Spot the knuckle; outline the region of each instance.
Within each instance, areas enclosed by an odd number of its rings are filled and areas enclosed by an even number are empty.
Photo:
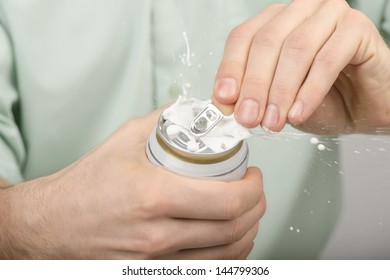
[[[245,233],[243,224],[242,223],[240,220],[241,219],[236,219],[232,221],[231,220],[229,229],[226,234],[226,241],[229,243],[233,243],[238,241],[241,240]]]
[[[232,220],[240,216],[241,212],[242,204],[241,199],[239,195],[231,195],[226,199],[225,214],[225,218],[229,220]]]
[[[333,6],[338,5],[340,5],[342,3],[347,2],[344,0],[320,0],[321,2],[326,3]]]
[[[245,86],[255,91],[257,91],[265,87],[267,83],[267,82],[266,78],[256,75],[246,75],[244,79],[243,84],[245,84]]]
[[[287,39],[284,44],[283,49],[287,54],[297,55],[307,53],[311,48],[311,42],[310,37],[307,33],[301,32],[297,32],[293,34],[288,38]]]
[[[246,76],[242,84],[241,89],[241,98],[249,98],[260,101],[260,106],[263,106],[268,95],[269,90],[269,86],[268,83],[265,78],[261,77],[250,76]]]
[[[158,197],[159,196],[151,195],[146,195],[143,200],[140,204],[139,208],[140,212],[145,213],[150,213],[148,214],[154,213],[158,208],[159,210],[160,201]]]
[[[236,220],[234,220],[229,223],[229,227],[227,231],[225,233],[225,242],[229,244],[233,243],[241,239],[239,235],[240,235],[239,232],[241,226],[239,221]]]
[[[163,212],[166,210],[168,205],[170,204],[163,192],[155,188],[149,192],[150,193],[145,195],[143,200],[142,207],[143,213],[147,213],[153,216],[156,214]]]
[[[291,92],[291,87],[289,85],[282,83],[277,83],[279,84],[274,84],[272,87],[271,94],[275,96],[286,96],[290,94]]]
[[[260,48],[274,48],[278,46],[280,44],[278,36],[278,32],[276,32],[275,28],[271,27],[264,27],[263,30],[259,31],[254,37],[252,44],[253,47]]]
[[[337,60],[338,60],[336,51],[335,50],[327,49],[329,50],[324,50],[319,53],[315,58],[313,64],[321,67],[321,71],[327,72],[331,72],[335,67],[337,64]]]
[[[362,33],[365,33],[371,31],[375,31],[377,30],[373,22],[369,19],[367,15],[362,12],[358,10],[353,9],[349,9],[347,14],[346,17],[348,21],[359,29]]]
[[[154,257],[159,255],[164,252],[170,247],[169,244],[169,237],[160,230],[160,231],[156,230],[158,231],[154,231],[151,233],[147,233],[144,237],[142,241],[140,246],[140,250],[142,254],[146,259],[149,258],[154,258]]]
[[[233,28],[229,34],[228,38],[228,42],[232,40],[247,38],[251,38],[253,35],[253,31],[244,23]]]
[[[348,2],[350,1],[342,0],[316,0],[322,3],[323,5],[328,4],[332,6],[337,6],[341,7],[339,6],[349,7]],[[302,0],[300,1],[304,1],[306,0]]]
[[[347,14],[347,17],[350,21],[360,25],[361,24],[367,24],[369,21],[366,15],[362,12],[358,10],[352,9],[350,9]]]
[[[270,12],[272,13],[277,12],[283,9],[287,6],[287,4],[279,3],[274,3],[269,5],[263,10],[266,12]]]

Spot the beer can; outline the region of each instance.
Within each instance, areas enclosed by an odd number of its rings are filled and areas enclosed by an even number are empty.
[[[196,151],[188,147],[194,139],[190,139],[189,134],[185,131],[180,131],[176,133],[171,133],[170,128],[174,125],[171,121],[164,119],[163,114],[160,116],[157,124],[150,136],[147,144],[146,151],[147,156],[152,163],[163,167],[175,173],[187,176],[207,179],[208,180],[232,181],[241,179],[246,174],[248,159],[248,145],[245,139],[233,146],[221,152],[215,152],[205,145],[201,140],[197,139],[197,147]]]

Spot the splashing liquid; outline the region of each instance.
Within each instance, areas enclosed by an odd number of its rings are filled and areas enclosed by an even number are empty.
[[[192,57],[189,43],[187,35],[188,34],[184,31],[182,34],[186,45],[186,55],[185,53],[182,57],[182,62],[184,62],[186,63],[188,67],[192,67],[191,58]]]

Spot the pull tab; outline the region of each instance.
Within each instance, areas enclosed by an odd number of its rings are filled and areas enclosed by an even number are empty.
[[[191,121],[190,126],[190,130],[192,134],[198,137],[204,136],[206,134],[216,125],[223,119],[223,115],[219,110],[217,107],[210,103]]]

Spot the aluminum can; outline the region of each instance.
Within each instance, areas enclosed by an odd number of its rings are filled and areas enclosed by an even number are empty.
[[[217,154],[199,140],[199,149],[195,152],[189,151],[188,146],[189,139],[188,134],[180,132],[172,136],[168,131],[170,126],[173,125],[169,120],[165,120],[162,114],[160,116],[157,125],[152,132],[149,138],[146,148],[146,154],[150,161],[155,164],[163,167],[173,172],[181,175],[206,179],[211,180],[232,181],[241,179],[246,173],[248,161],[248,145],[246,140],[241,140],[237,145]]]

